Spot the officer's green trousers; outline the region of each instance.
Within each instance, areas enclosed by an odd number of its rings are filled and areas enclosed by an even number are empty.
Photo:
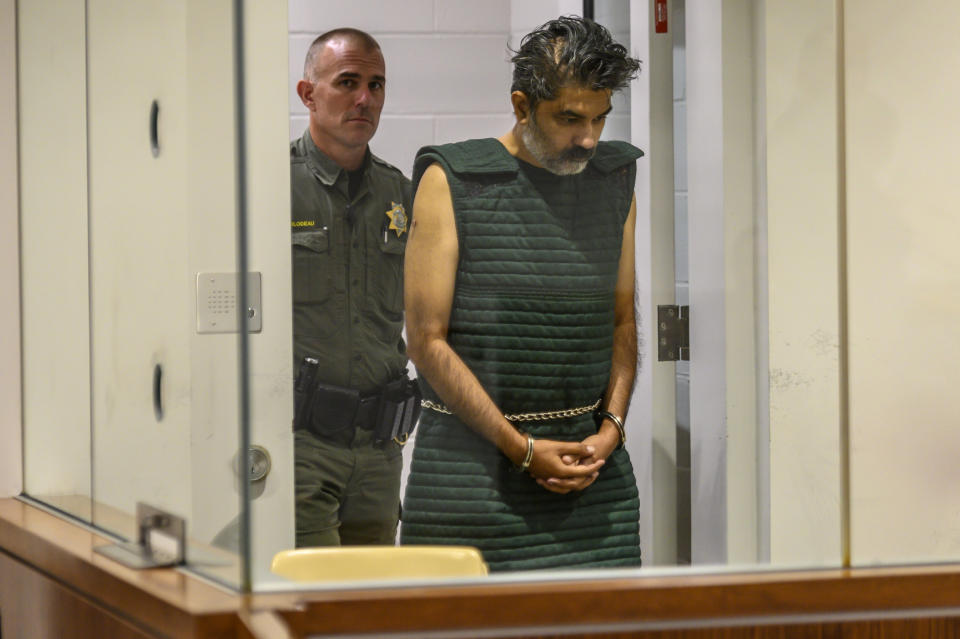
[[[401,447],[392,441],[374,445],[371,431],[359,428],[352,432],[329,438],[322,438],[307,430],[295,430],[296,538],[297,547],[372,544],[394,545],[400,508],[400,482],[402,463]]]

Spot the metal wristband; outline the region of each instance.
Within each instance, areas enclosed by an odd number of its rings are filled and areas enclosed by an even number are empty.
[[[620,438],[620,442],[617,448],[621,448],[625,445],[626,435],[623,420],[618,416],[606,410],[599,410],[596,414],[598,429],[604,419],[608,419],[612,421],[617,428]]]
[[[534,447],[534,439],[531,435],[527,434],[527,450],[526,455],[522,462],[520,466],[521,471],[527,471],[531,462],[533,457]]]

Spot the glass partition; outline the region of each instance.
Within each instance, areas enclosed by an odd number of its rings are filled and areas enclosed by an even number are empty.
[[[92,520],[90,372],[89,250],[87,216],[86,64],[85,13],[81,2],[55,11],[53,3],[17,7],[20,198],[23,369],[24,471],[26,492],[87,521]],[[62,68],[64,76],[56,78],[47,69]],[[58,101],[48,99],[55,91]]]
[[[956,87],[913,56],[926,36],[947,38],[940,23],[907,28],[891,4],[672,1],[661,33],[653,1],[595,2],[595,16],[644,63],[640,79],[614,101],[603,139],[630,141],[647,153],[638,163],[636,257],[640,366],[625,428],[640,500],[641,569],[506,572],[480,578],[488,582],[950,560],[957,556],[950,458],[957,404],[949,389],[958,347],[949,330],[958,311],[948,298],[958,265],[949,248],[951,181],[942,175],[952,138],[929,122],[945,120]],[[79,1],[18,4],[24,449],[25,495],[123,539],[135,539],[138,501],[166,510],[187,520],[188,566],[229,586],[259,590],[342,587],[333,577],[294,582],[270,571],[273,556],[295,546],[289,140],[300,138],[309,123],[296,89],[310,41],[325,30],[352,25],[377,37],[387,65],[386,105],[370,150],[410,177],[413,155],[420,146],[503,135],[511,126],[509,45],[516,47],[523,35],[569,7],[561,2],[409,3],[290,0],[289,7],[247,3],[241,49],[235,48],[233,3]],[[689,362],[658,361],[658,306],[689,306]],[[892,91],[909,73],[898,63],[886,69],[883,42],[904,42],[904,59],[925,70],[907,92]],[[237,299],[246,279],[247,365],[240,358]],[[249,495],[249,554],[242,540],[241,493]],[[237,121],[237,61],[242,61],[243,121]],[[241,439],[241,378],[247,387],[247,435]],[[417,433],[402,449],[404,488]],[[239,259],[238,225],[247,228],[245,261]],[[924,338],[921,361],[903,344]]]
[[[25,494],[122,539],[136,541],[140,533],[136,512],[140,502],[186,520],[187,564],[220,582],[239,587],[242,567],[236,525],[241,504],[238,477],[239,425],[237,224],[232,11],[229,3],[152,2],[132,4],[107,0],[68,3],[35,2],[18,4],[22,221]],[[259,313],[259,289],[251,305]]]
[[[628,444],[640,494],[640,541],[645,571],[692,564],[691,570],[838,565],[842,564],[841,433],[837,299],[812,306],[793,324],[784,323],[784,313],[794,315],[772,291],[789,275],[779,261],[767,265],[767,217],[774,216],[774,241],[780,241],[790,214],[766,209],[766,170],[781,172],[765,158],[768,129],[766,52],[767,34],[785,19],[782,6],[767,16],[764,3],[743,3],[721,7],[674,1],[659,33],[653,2],[595,3],[595,17],[644,62],[640,80],[615,98],[603,139],[632,141],[647,153],[638,163],[637,307],[641,329],[640,371],[627,422]],[[317,3],[290,2],[290,139],[300,139],[308,125],[308,113],[296,91],[308,46],[318,34],[345,24],[369,31],[381,44],[388,78],[384,110],[370,149],[410,176],[414,154],[420,146],[502,135],[511,129],[509,45],[517,47],[523,35],[558,14],[553,3],[507,3],[475,14],[442,4],[396,15],[383,3]],[[672,303],[690,306],[690,363],[658,361],[657,306]],[[837,285],[837,264],[809,274],[799,286],[806,300],[823,296],[824,285]],[[814,358],[789,362],[797,353],[783,348],[799,330],[821,336]],[[835,39],[833,4],[806,9],[811,30],[827,27],[823,39]],[[834,201],[818,222],[833,232],[820,238],[827,250],[836,252],[836,182],[833,174]],[[836,93],[822,97],[829,108],[827,137],[836,135]],[[784,378],[786,367],[804,378],[806,394]],[[404,487],[417,433],[404,449]],[[812,419],[818,423],[804,427],[809,439],[792,443],[798,426]],[[519,572],[495,578],[549,578],[535,573]],[[835,47],[818,54],[818,65],[836,53]],[[260,587],[284,587],[283,579],[264,581]],[[821,77],[827,87],[836,81],[835,70]],[[803,141],[777,139],[777,150]],[[809,471],[817,475],[815,483],[802,480]],[[784,51],[797,42],[777,42]],[[810,393],[823,397],[811,407]]]
[[[638,309],[642,326],[641,368],[627,426],[641,497],[641,542],[646,570],[691,563],[690,570],[779,568],[950,559],[953,503],[937,484],[950,478],[949,471],[912,472],[910,481],[881,469],[940,459],[930,451],[950,442],[949,424],[957,411],[948,393],[931,390],[948,381],[955,341],[947,338],[934,384],[930,375],[915,376],[920,386],[906,395],[877,358],[880,326],[906,338],[904,325],[931,326],[933,321],[873,308],[869,319],[857,309],[884,304],[875,287],[885,288],[870,266],[877,258],[873,214],[880,209],[874,177],[890,163],[886,153],[862,150],[897,143],[896,129],[882,137],[869,125],[885,114],[910,113],[911,130],[930,145],[930,125],[921,115],[926,100],[943,106],[920,88],[895,100],[879,101],[871,82],[897,82],[899,65],[880,72],[884,28],[919,51],[920,27],[906,26],[891,13],[871,18],[867,3],[708,3],[672,1],[667,16],[657,16],[654,2],[596,3],[596,15],[644,61],[644,73],[627,100],[615,101],[606,136],[633,141],[648,153],[639,163],[638,204],[647,199],[646,217],[638,215]],[[440,3],[396,16],[380,3],[290,3],[290,138],[299,138],[309,121],[295,91],[307,46],[317,34],[344,24],[366,29],[382,44],[389,80],[384,115],[370,149],[408,173],[419,146],[503,134],[514,122],[506,99],[509,71],[504,40],[516,46],[523,34],[563,9],[552,3],[511,3],[471,16]],[[690,306],[690,362],[657,362],[656,307],[672,302]],[[950,280],[946,257],[938,249],[927,218],[912,215],[916,254],[881,243],[883,255],[902,255],[923,265],[935,291]],[[894,527],[880,523],[880,489],[913,515]],[[924,415],[924,441],[912,447],[904,428],[913,414]],[[883,394],[891,413],[875,413],[871,393]],[[921,307],[950,311],[953,306],[911,296]],[[905,201],[906,193],[890,175],[883,187]],[[944,201],[945,193],[923,182],[934,203]],[[501,578],[550,578],[532,573],[509,573]],[[885,540],[896,538],[897,551],[881,550]]]

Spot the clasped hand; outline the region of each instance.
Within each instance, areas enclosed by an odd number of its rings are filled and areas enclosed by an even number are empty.
[[[588,487],[597,479],[600,469],[615,446],[598,434],[586,438],[581,442],[565,442],[543,439],[535,440],[533,455],[528,471],[542,488],[555,493],[564,494],[575,490],[580,491]]]

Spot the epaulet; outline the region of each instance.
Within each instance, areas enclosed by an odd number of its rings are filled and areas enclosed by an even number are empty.
[[[290,142],[290,156],[292,160],[298,159],[303,160],[307,156],[299,150],[299,143],[300,139],[295,139]]]
[[[517,160],[509,154],[500,142],[493,138],[467,140],[463,142],[422,147],[417,153],[414,165],[414,182],[418,182],[423,173],[431,164],[441,159],[451,171],[460,174],[512,174],[518,171]]]
[[[603,173],[610,173],[621,167],[634,162],[645,154],[640,149],[626,142],[618,141],[605,141],[598,144],[597,151],[590,163],[596,168]]]
[[[375,155],[371,153],[371,160],[375,163],[387,169],[395,172],[401,176],[405,177],[403,173],[400,169],[393,165],[387,162]]]

